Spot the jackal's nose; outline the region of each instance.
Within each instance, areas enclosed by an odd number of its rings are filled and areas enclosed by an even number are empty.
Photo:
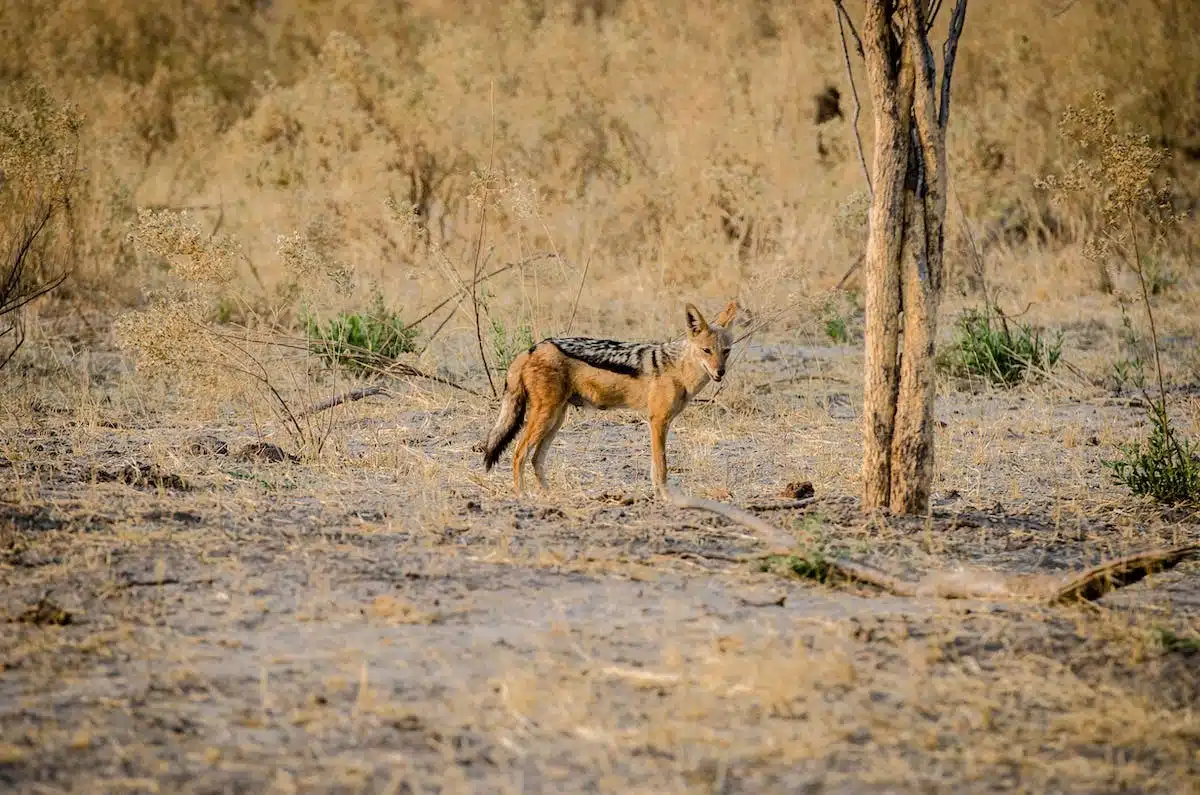
[[[723,379],[725,372],[724,368],[719,368],[716,372],[714,376],[715,381],[719,382]]]

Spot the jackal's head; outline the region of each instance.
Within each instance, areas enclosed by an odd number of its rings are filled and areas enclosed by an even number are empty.
[[[732,327],[738,308],[736,302],[731,301],[717,317],[714,324],[708,324],[698,309],[692,304],[687,304],[686,313],[689,345],[704,369],[713,381],[720,382],[725,374],[727,358],[733,342]]]

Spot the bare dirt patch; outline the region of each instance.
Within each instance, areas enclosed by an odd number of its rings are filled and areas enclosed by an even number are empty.
[[[1187,791],[1200,773],[1195,702],[1200,692],[1200,564],[1189,562],[1081,608],[900,598],[851,584],[822,585],[790,575],[786,560],[737,564],[721,559],[763,549],[750,534],[724,520],[659,504],[649,498],[645,427],[623,415],[575,413],[551,455],[553,494],[515,500],[503,472],[485,478],[471,450],[491,419],[486,401],[416,393],[342,406],[336,452],[312,463],[220,454],[258,443],[247,427],[194,425],[166,414],[77,429],[60,414],[34,408],[7,446],[0,623],[0,781],[19,791],[347,792],[490,791],[868,792],[903,791]],[[1008,393],[950,393],[939,403],[941,482],[931,517],[864,520],[856,511],[856,395],[841,400],[825,379],[777,373],[776,344],[751,348],[738,366],[746,384],[774,384],[751,400],[733,387],[685,412],[671,441],[671,464],[684,488],[746,505],[771,503],[790,482],[810,481],[817,498],[801,507],[759,513],[794,535],[800,548],[828,550],[909,577],[965,565],[1025,574],[1066,572],[1126,552],[1200,539],[1196,515],[1135,507],[1106,481],[1089,437],[1124,434],[1140,416],[1128,403],[1031,387]],[[853,354],[799,358],[817,373],[858,366]]]

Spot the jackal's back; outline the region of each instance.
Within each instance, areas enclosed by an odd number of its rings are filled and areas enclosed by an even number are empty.
[[[628,342],[580,337],[563,337],[544,340],[556,347],[565,355],[594,367],[623,375],[634,377],[659,374],[677,358],[679,345],[675,343]]]

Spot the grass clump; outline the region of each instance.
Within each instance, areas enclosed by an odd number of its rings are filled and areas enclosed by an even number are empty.
[[[791,576],[802,579],[812,580],[819,583],[824,583],[828,580],[831,570],[828,560],[821,550],[811,550],[802,555],[777,555],[768,557],[762,561],[762,571]]]
[[[1187,655],[1200,654],[1200,635],[1181,635],[1168,628],[1162,627],[1156,627],[1151,633],[1164,652],[1175,652]]]
[[[341,312],[323,323],[313,316],[306,317],[305,332],[310,344],[310,350],[332,367],[341,367],[359,373],[368,373],[396,359],[402,354],[416,352],[417,330],[406,324],[398,313],[388,308],[381,295],[376,294],[370,312]]]
[[[521,353],[532,347],[534,343],[532,326],[526,322],[521,322],[510,328],[501,320],[497,318],[491,318],[491,339],[492,349],[496,369],[501,372],[506,372],[514,359]]]
[[[1058,332],[1052,339],[1045,338],[1040,331],[1027,324],[1012,326],[1002,313],[976,310],[968,310],[958,321],[954,341],[942,364],[955,374],[985,378],[998,386],[1011,387],[1031,376],[1049,371],[1060,360],[1062,348],[1062,333]]]
[[[836,344],[844,345],[849,343],[849,334],[846,319],[839,313],[833,312],[828,315],[825,320],[825,332],[827,337]]]
[[[1148,413],[1152,428],[1147,439],[1119,445],[1117,458],[1101,461],[1110,471],[1114,481],[1129,488],[1135,495],[1151,497],[1159,502],[1170,504],[1200,501],[1200,443],[1180,437],[1172,427],[1165,405],[1159,401],[1150,402]]]

